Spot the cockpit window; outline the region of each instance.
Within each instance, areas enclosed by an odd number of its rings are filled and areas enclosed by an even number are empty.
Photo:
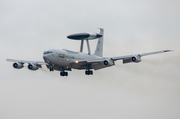
[[[46,51],[42,54],[48,54],[53,53],[53,51]]]

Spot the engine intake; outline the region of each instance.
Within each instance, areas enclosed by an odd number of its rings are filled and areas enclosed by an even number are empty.
[[[37,70],[38,68],[38,66],[33,64],[29,64],[28,67],[28,69],[33,70]]]
[[[141,61],[141,57],[138,55],[134,56],[131,58],[132,63],[133,62],[136,62],[137,63]]]
[[[107,60],[103,61],[104,66],[105,65],[108,65],[109,64]]]
[[[13,67],[17,69],[20,69],[24,67],[22,63],[13,63]]]
[[[110,66],[114,65],[114,61],[111,59],[107,59],[103,61],[103,64],[106,66]]]

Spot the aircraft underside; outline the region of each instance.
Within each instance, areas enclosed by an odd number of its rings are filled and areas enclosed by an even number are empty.
[[[108,67],[110,66],[106,66],[102,63],[97,64],[97,63],[93,65],[87,65],[76,67],[67,67],[63,66],[51,65],[46,65],[46,66],[49,70],[50,72],[55,70],[60,71],[60,76],[68,76],[68,72],[66,71],[72,71],[72,69],[83,70],[85,70],[85,75],[93,75],[93,73],[92,69],[97,70]]]

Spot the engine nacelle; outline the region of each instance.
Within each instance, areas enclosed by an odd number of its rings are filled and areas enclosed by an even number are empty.
[[[106,66],[110,66],[114,65],[114,61],[111,59],[107,59],[103,61],[103,64]]]
[[[38,68],[38,66],[33,64],[29,64],[28,67],[28,69],[33,70],[37,70]]]
[[[132,62],[136,62],[137,63],[141,61],[141,57],[138,55],[136,55],[132,57],[131,60]]]
[[[23,68],[24,67],[22,63],[14,63],[13,66],[14,68],[19,69]]]

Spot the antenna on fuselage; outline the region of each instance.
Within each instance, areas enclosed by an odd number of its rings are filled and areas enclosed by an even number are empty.
[[[77,34],[72,34],[66,37],[73,40],[81,40],[80,51],[81,52],[83,52],[83,45],[85,39],[87,43],[88,52],[89,56],[91,54],[89,42],[89,40],[93,40],[99,38],[103,37],[102,36],[101,34],[93,33],[75,33]]]

